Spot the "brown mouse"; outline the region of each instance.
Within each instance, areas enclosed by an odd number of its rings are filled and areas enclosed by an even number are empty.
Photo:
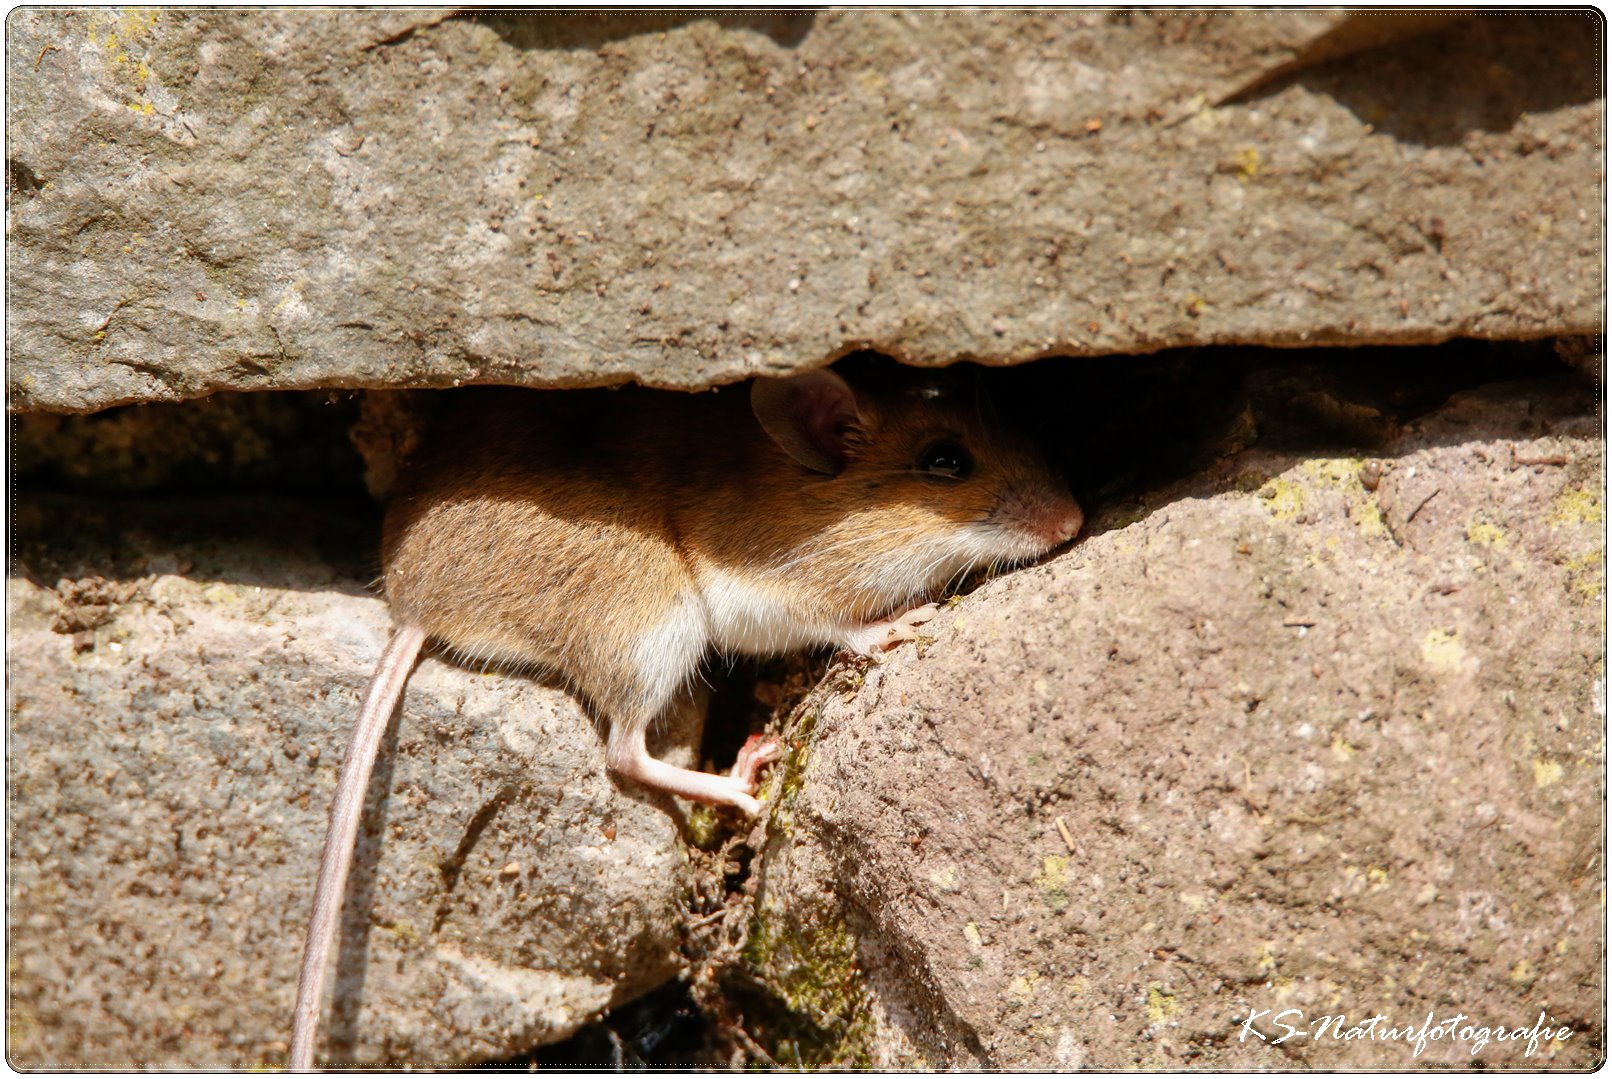
[[[384,585],[397,628],[366,694],[338,780],[301,970],[289,1067],[310,1069],[325,971],[369,776],[381,736],[421,648],[429,640],[459,659],[555,671],[610,722],[606,756],[611,770],[648,787],[755,816],[758,771],[780,754],[776,742],[751,739],[727,776],[678,768],[649,756],[645,733],[709,653],[772,654],[828,644],[870,654],[910,637],[936,610],[923,602],[976,568],[1005,566],[1035,558],[1076,536],[1083,518],[1063,481],[1025,441],[988,416],[969,383],[952,372],[866,371],[855,386],[831,369],[696,396],[634,389],[596,395],[498,389],[462,391],[439,418],[425,450],[409,465],[387,512],[383,537]]]

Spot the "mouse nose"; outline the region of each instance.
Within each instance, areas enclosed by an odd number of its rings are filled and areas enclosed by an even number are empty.
[[[1055,544],[1067,541],[1075,537],[1079,532],[1084,520],[1080,507],[1071,500],[1065,504],[1054,508],[1049,517],[1048,525],[1049,537]]]
[[[1034,504],[1034,509],[1026,516],[1033,530],[1048,550],[1063,544],[1077,535],[1084,522],[1083,512],[1069,495],[1043,492]]]

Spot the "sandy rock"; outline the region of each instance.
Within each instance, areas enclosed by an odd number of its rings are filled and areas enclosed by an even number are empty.
[[[1424,1063],[1498,1067],[1590,1067],[1604,1057],[1602,816],[1605,803],[1605,499],[1600,424],[1581,384],[1538,380],[1458,396],[1372,457],[1285,457],[1254,449],[1155,499],[1139,521],[1097,520],[1092,537],[1049,563],[992,581],[932,623],[931,638],[866,671],[841,665],[798,713],[798,749],[776,784],[749,963],[800,1018],[800,1029],[773,1030],[778,1060],[997,1068],[1411,1068]],[[1420,1057],[1386,1030],[1421,1026],[1429,1013],[1464,1027],[1569,1027],[1567,1040],[1476,1043],[1476,1034],[1428,1040]],[[1337,1037],[1312,1023],[1344,1015],[1343,1033],[1380,1015],[1378,1036]],[[1277,1045],[1286,1025],[1308,1032]]]
[[[1599,332],[1603,114],[1595,16],[1585,12],[1447,20],[1331,13],[877,12],[786,14],[447,17],[442,13],[35,8],[8,18],[8,392],[12,409],[78,411],[236,389],[513,383],[560,386],[638,381],[687,389],[816,364],[863,345],[918,363],[1140,352],[1199,343],[1421,342]]]
[[[301,944],[330,794],[356,704],[390,628],[383,605],[337,555],[354,529],[345,519],[269,502],[151,506],[61,500],[19,502],[21,574],[8,580],[10,1062],[19,1067],[236,1068],[283,1065]],[[341,930],[323,1047],[335,1062],[464,1065],[552,1041],[676,972],[684,865],[675,821],[663,805],[606,777],[599,734],[568,696],[515,676],[471,673],[428,657],[416,671],[373,781]]]

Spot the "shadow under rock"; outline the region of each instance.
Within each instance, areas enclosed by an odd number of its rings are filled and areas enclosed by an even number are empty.
[[[48,589],[61,579],[99,577],[122,582],[156,574],[177,574],[194,580],[310,592],[372,595],[379,572],[380,510],[366,498],[293,498],[275,495],[170,496],[157,498],[88,496],[24,490],[13,493],[9,571]]]
[[[1596,385],[1566,365],[1550,342],[1490,342],[1462,340],[1436,346],[1410,348],[1388,346],[1304,351],[1225,347],[1180,350],[1124,360],[1052,359],[995,373],[996,407],[1040,444],[1088,514],[1085,538],[1133,520],[1139,504],[1150,514],[1176,498],[1217,493],[1249,482],[1219,467],[1231,457],[1255,446],[1286,467],[1313,456],[1367,456],[1390,451],[1410,424],[1444,406],[1454,395],[1488,386],[1518,386],[1515,409],[1489,408],[1466,427],[1446,427],[1418,437],[1430,445],[1537,436],[1549,426],[1551,416],[1595,415]],[[1522,391],[1541,401],[1536,416]]]
[[[1524,116],[1590,102],[1602,97],[1600,50],[1605,25],[1585,10],[1548,13],[1475,15],[1440,30],[1303,68],[1233,99],[1245,101],[1269,97],[1294,84],[1333,98],[1377,131],[1420,146],[1458,146],[1470,132],[1508,132]]]
[[[816,13],[777,11],[634,12],[548,11],[544,12],[501,12],[497,14],[472,13],[465,16],[490,27],[513,47],[530,50],[558,50],[595,49],[609,43],[640,35],[665,33],[701,20],[710,20],[728,30],[746,30],[762,34],[783,48],[797,48],[815,24]]]
[[[1444,404],[1453,394],[1487,384],[1553,377],[1583,396],[1592,414],[1595,385],[1564,363],[1551,340],[1512,343],[1460,340],[1441,345],[1282,350],[1247,347],[1208,347],[1129,357],[1055,358],[1004,369],[974,368],[991,404],[1004,420],[1042,446],[1051,464],[1063,473],[1094,525],[1102,507],[1209,475],[1216,463],[1252,445],[1280,453],[1369,454],[1389,444],[1410,421]],[[13,493],[11,569],[48,588],[61,578],[129,580],[157,573],[180,573],[193,579],[296,590],[371,595],[378,576],[381,509],[362,492],[355,467],[309,471],[297,457],[259,493],[241,493],[242,477],[232,468],[142,497],[60,483],[67,466],[52,465]],[[168,424],[136,425],[124,450],[137,458],[163,450],[143,433]],[[1513,437],[1492,411],[1494,430],[1470,429],[1464,439]],[[280,493],[299,476],[318,486],[297,496]],[[861,355],[845,361],[889,365],[888,359]],[[332,429],[326,436],[346,447],[345,430]]]
[[[363,1000],[367,975],[371,923],[381,846],[384,840],[389,798],[392,791],[402,707],[398,707],[390,716],[364,798],[362,814],[334,944],[337,953],[335,982],[331,992],[329,1029],[325,1041],[331,1052],[331,1064],[353,1067],[352,1053],[359,1039],[356,1027],[358,1007]]]

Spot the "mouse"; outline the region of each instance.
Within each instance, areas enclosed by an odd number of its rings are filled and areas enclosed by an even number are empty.
[[[755,818],[760,772],[783,752],[776,739],[752,736],[725,775],[676,767],[649,754],[646,734],[710,654],[769,655],[828,645],[871,657],[918,635],[942,589],[975,571],[1024,564],[1075,538],[1084,519],[1064,480],[1029,442],[993,413],[974,378],[954,369],[860,368],[852,378],[830,367],[697,394],[629,388],[585,392],[483,387],[455,391],[398,477],[382,528],[383,587],[395,627],[363,699],[338,776],[303,954],[293,1025],[290,1069],[312,1067],[325,976],[367,786],[382,735],[398,706],[410,671],[428,644],[460,662],[555,674],[608,725],[605,760],[617,777],[644,787]]]

